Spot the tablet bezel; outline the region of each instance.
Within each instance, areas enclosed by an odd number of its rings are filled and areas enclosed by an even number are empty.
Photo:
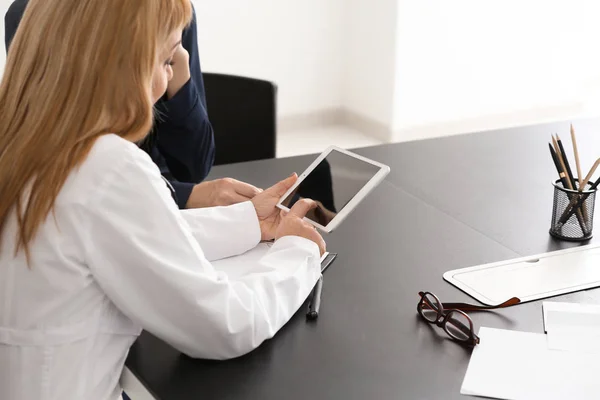
[[[347,150],[334,146],[330,146],[299,176],[297,181],[280,199],[276,206],[283,210],[289,211],[289,208],[281,204],[301,183],[332,151],[336,151],[352,157],[375,166],[380,169],[337,214],[325,227],[320,224],[307,218],[304,218],[305,221],[325,232],[329,233],[333,231],[356,207],[385,177],[390,172],[390,168],[386,165],[380,163]]]

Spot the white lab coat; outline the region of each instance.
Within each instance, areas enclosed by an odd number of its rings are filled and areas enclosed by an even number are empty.
[[[98,140],[84,163],[69,176],[56,201],[54,215],[50,214],[31,244],[31,269],[27,265],[23,254],[14,255],[16,215],[7,221],[0,246],[0,400],[65,400],[72,399],[103,400],[119,398],[118,380],[129,348],[143,328],[192,357],[221,359],[239,356],[252,350],[276,333],[301,305],[320,275],[319,250],[314,243],[300,237],[285,237],[276,242],[266,255],[252,267],[252,273],[239,278],[231,278],[213,268],[209,261],[242,254],[260,242],[260,229],[253,206],[250,202],[228,207],[182,211],[178,210],[158,169],[144,151],[115,135],[105,135]]]

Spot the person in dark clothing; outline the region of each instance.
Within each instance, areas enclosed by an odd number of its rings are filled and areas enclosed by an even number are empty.
[[[183,31],[182,42],[173,60],[174,79],[170,82],[166,95],[156,104],[157,118],[153,131],[145,142],[140,145],[150,156],[170,185],[173,197],[180,208],[191,208],[230,205],[248,200],[261,191],[251,185],[228,178],[203,182],[213,165],[215,150],[213,130],[208,118],[203,80],[200,65],[197,41],[197,25],[195,11],[191,24]],[[5,16],[5,44],[8,51],[29,0],[14,0]]]

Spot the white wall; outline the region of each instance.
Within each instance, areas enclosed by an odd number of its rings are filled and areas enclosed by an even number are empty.
[[[340,108],[342,92],[342,40],[343,0],[306,0],[302,1],[286,0],[193,0],[197,12],[200,55],[203,70],[243,75],[274,81],[278,86],[279,116],[301,115],[317,111]],[[1,25],[2,39],[4,38],[4,15],[12,0],[0,0]],[[0,50],[0,73],[4,70],[5,52]]]
[[[493,1],[469,0],[429,0],[423,1],[399,0],[398,14],[397,71],[394,113],[394,130],[398,132],[395,139],[403,139],[401,130],[414,126],[479,118],[483,116],[504,115],[508,125],[512,115],[536,114],[536,110],[574,106],[584,101],[587,92],[593,91],[592,83],[600,77],[600,65],[597,48],[600,40],[600,25],[597,21],[598,7],[593,0],[554,1],[550,0],[515,0]]]
[[[343,0],[251,0],[194,0],[198,18],[199,46],[203,71],[244,75],[273,81],[278,84],[279,107],[278,112],[280,116],[299,115],[326,109],[338,108],[341,101],[342,38]]]
[[[600,3],[595,0],[306,0],[193,0],[197,10],[200,54],[203,70],[250,76],[274,81],[279,87],[279,116],[284,118],[324,111],[345,109],[373,123],[391,140],[405,140],[431,133],[440,134],[468,130],[473,126],[462,122],[476,120],[480,122],[476,129],[487,129],[518,123],[534,122],[542,114],[548,118],[565,118],[561,111],[571,112],[583,103],[600,112],[600,22]],[[0,0],[0,11],[2,18],[11,1]],[[0,69],[4,68],[5,52],[0,50]],[[0,18],[2,36],[4,20]]]
[[[354,113],[371,120],[388,128],[392,125],[394,114],[394,81],[396,72],[395,67],[396,60],[395,53],[397,36],[396,31],[397,6],[398,0],[378,0],[374,1],[358,0],[347,0],[343,3],[345,8],[344,21],[343,81],[342,90],[342,106]]]

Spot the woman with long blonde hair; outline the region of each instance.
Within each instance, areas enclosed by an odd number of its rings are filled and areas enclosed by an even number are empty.
[[[326,247],[320,235],[301,219],[314,204],[309,200],[299,201],[287,215],[280,214],[274,206],[296,179],[295,174],[245,203],[227,207],[179,211],[155,163],[135,144],[147,135],[153,123],[153,103],[163,95],[172,76],[170,62],[193,11],[188,0],[31,0],[9,51],[0,93],[0,400],[65,399],[108,400],[120,397],[118,381],[129,347],[144,328],[190,356],[221,359],[243,355],[274,335],[299,307],[321,274],[319,260]],[[249,268],[253,273],[235,279],[215,270],[209,261],[242,254],[263,240],[276,239],[268,254]]]

